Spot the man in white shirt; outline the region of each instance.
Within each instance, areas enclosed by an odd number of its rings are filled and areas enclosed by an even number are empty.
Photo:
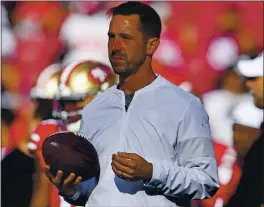
[[[262,116],[260,119],[262,118],[261,130],[261,134],[250,148],[245,156],[242,171],[243,173],[241,177],[240,182],[235,192],[230,199],[226,207],[254,207],[252,206],[260,207],[264,206],[264,200],[263,193],[264,195],[263,180],[263,174],[264,170],[263,165],[261,162],[263,154],[264,124]],[[263,68],[264,54],[263,50],[262,53],[252,60],[243,60],[239,61],[237,65],[238,71],[240,75],[244,77],[246,84],[250,91],[254,99],[255,106],[263,110],[264,106],[264,90],[263,86],[264,82],[263,74],[264,76]],[[252,115],[252,111],[246,110],[248,116]],[[257,127],[259,123],[254,126]],[[258,112],[262,114],[264,112]],[[254,119],[258,119],[256,116]],[[253,137],[255,135],[252,133]]]
[[[115,73],[119,75],[120,81],[118,85],[113,86],[97,97],[84,108],[79,133],[93,144],[97,151],[101,168],[99,181],[94,189],[88,189],[90,182],[81,182],[81,177],[77,177],[72,173],[66,180],[60,181],[64,172],[58,171],[57,176],[53,178],[47,166],[47,176],[59,189],[60,193],[69,202],[76,205],[101,206],[189,206],[191,199],[200,199],[212,197],[219,187],[217,168],[207,115],[199,99],[154,73],[151,66],[152,56],[159,46],[161,29],[161,23],[160,18],[153,8],[140,2],[127,2],[111,9],[109,14],[113,15],[108,32],[108,53],[111,64]]]

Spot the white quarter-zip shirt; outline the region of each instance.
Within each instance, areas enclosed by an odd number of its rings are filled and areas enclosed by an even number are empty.
[[[116,206],[162,206],[166,207],[173,206],[185,206],[192,199],[201,199],[211,197],[216,191],[219,186],[218,181],[217,166],[210,131],[208,120],[208,116],[198,98],[176,86],[159,75],[152,83],[136,92],[127,111],[125,108],[125,96],[124,92],[118,89],[116,85],[108,89],[84,107],[79,133],[93,144],[97,151],[100,163],[100,177],[98,183],[94,189],[89,193],[85,190],[86,184],[79,185],[77,193],[81,194],[86,193],[89,198],[86,206],[96,206],[101,207]],[[138,154],[153,165],[153,174],[152,178],[148,183],[141,181],[129,182],[115,175],[111,166],[112,154],[119,152],[137,153]]]

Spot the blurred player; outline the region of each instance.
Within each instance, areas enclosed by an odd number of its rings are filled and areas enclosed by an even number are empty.
[[[213,198],[199,201],[199,206],[204,207],[223,207],[234,193],[235,192],[241,176],[242,171],[241,168],[241,157],[243,158],[249,149],[256,140],[260,134],[260,126],[263,119],[263,110],[259,109],[254,106],[253,99],[251,96],[249,99],[245,100],[234,107],[231,113],[231,116],[234,122],[233,127],[233,131],[234,147],[230,147],[214,142],[214,148],[216,153],[216,157],[218,165],[219,180],[221,185],[217,193]]]
[[[239,207],[241,206],[246,207],[250,207],[257,206],[255,207],[263,206],[264,202],[263,198],[263,166],[261,160],[263,152],[264,125],[262,121],[261,128],[261,136],[257,139],[249,150],[244,159],[243,169],[243,173],[235,194],[232,197],[228,203],[227,207]],[[238,70],[240,74],[244,77],[247,87],[249,88],[254,100],[255,105],[259,108],[264,109],[263,80],[263,63],[264,51],[262,54],[258,55],[255,59],[251,60],[242,60],[238,62]]]
[[[52,111],[53,99],[57,90],[59,81],[59,76],[62,70],[60,64],[56,63],[49,66],[42,71],[39,76],[33,88],[31,89],[30,94],[31,97],[36,106],[35,115],[35,123],[33,128],[34,130],[33,134],[31,134],[30,140],[27,145],[27,149],[32,156],[35,157],[41,152],[31,153],[36,151],[38,145],[35,143],[40,143],[40,138],[35,132],[39,130],[48,134],[53,133],[57,131],[59,127],[63,128],[63,125],[56,121],[52,120]],[[36,172],[34,176],[34,186],[33,193],[31,201],[31,206],[44,206],[47,198],[47,194],[45,194],[44,187],[42,184],[45,178],[41,173],[40,165],[42,160],[35,159],[35,164]],[[46,127],[39,129],[38,125],[43,125]],[[40,189],[43,189],[40,194]]]
[[[8,153],[10,145],[9,136],[10,131],[10,127],[15,118],[15,112],[13,107],[13,99],[10,100],[10,96],[8,92],[6,90],[4,85],[2,83],[1,86],[1,161]]]
[[[43,120],[31,136],[31,140],[28,146],[35,155],[39,162],[38,181],[31,205],[33,207],[37,206],[42,207],[49,205],[51,207],[70,207],[71,205],[63,200],[58,194],[57,188],[52,185],[47,178],[42,170],[45,165],[42,155],[42,144],[46,137],[51,134],[60,131],[70,131],[75,132],[79,129],[80,125],[81,114],[83,106],[90,102],[91,100],[103,90],[116,83],[116,78],[111,69],[104,65],[97,62],[89,61],[81,61],[68,64],[60,75],[56,76],[56,80],[58,80],[58,88],[55,99],[53,102],[53,116],[60,120]]]
[[[61,75],[59,87],[56,96],[57,103],[55,107],[53,112],[54,116],[59,117],[67,124],[68,131],[75,131],[79,130],[82,111],[82,108],[92,100],[96,96],[101,92],[113,85],[117,83],[117,76],[113,73],[112,69],[102,63],[89,60],[87,61],[78,61],[70,64],[66,66],[64,71]]]
[[[234,108],[231,113],[232,118],[234,122],[233,127],[233,132],[234,146],[237,150],[239,155],[243,158],[251,147],[252,145],[260,135],[260,128],[261,124],[263,121],[263,109],[260,109],[255,106],[254,105],[253,99],[251,96],[249,99],[242,102],[236,106]]]
[[[210,123],[211,131],[213,139],[219,143],[223,144],[227,146],[233,146],[232,129],[232,122],[230,114],[231,109],[238,103],[243,101],[247,99],[250,95],[248,94],[246,89],[243,84],[243,80],[236,71],[235,67],[231,67],[225,71],[223,76],[220,80],[219,85],[219,89],[209,92],[203,95],[202,98],[205,108],[210,118]]]
[[[33,129],[42,121],[52,117],[52,105],[51,98],[55,95],[56,87],[56,80],[54,80],[53,75],[59,71],[60,67],[56,64],[43,70],[36,82],[35,86],[32,89],[30,94],[34,107],[30,108],[26,108],[27,113],[33,114],[31,116],[26,116],[26,118],[17,118],[13,123],[10,129],[10,140],[12,140],[14,149],[2,160],[2,177],[3,197],[2,201],[3,206],[15,206],[28,207],[29,205],[32,194],[34,192],[33,181],[36,168],[34,157],[30,152],[27,146],[28,140]],[[12,198],[16,194],[16,199]]]

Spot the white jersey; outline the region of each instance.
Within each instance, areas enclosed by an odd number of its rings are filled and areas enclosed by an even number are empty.
[[[203,103],[206,110],[210,118],[210,122],[211,132],[213,140],[217,141],[217,142],[225,145],[231,147],[233,146],[233,121],[231,116],[231,112],[234,106],[243,101],[243,100],[247,100],[250,96],[250,94],[245,93],[247,94],[238,95],[233,93],[226,90],[216,90],[205,94],[202,98]]]
[[[107,48],[108,42],[108,38],[107,33],[109,28],[110,18],[107,18],[104,12],[89,16],[84,14],[74,13],[67,18],[63,24],[60,32],[60,36],[61,40],[65,43],[69,51],[63,60],[63,64],[67,64],[73,61],[86,60],[88,59],[104,63],[105,64],[110,65],[108,57],[108,52]]]

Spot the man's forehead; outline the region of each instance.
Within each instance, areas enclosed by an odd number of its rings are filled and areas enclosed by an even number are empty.
[[[113,17],[110,23],[110,25],[109,30],[114,32],[115,30],[118,31],[138,31],[140,27],[140,20],[138,15],[117,15]]]

